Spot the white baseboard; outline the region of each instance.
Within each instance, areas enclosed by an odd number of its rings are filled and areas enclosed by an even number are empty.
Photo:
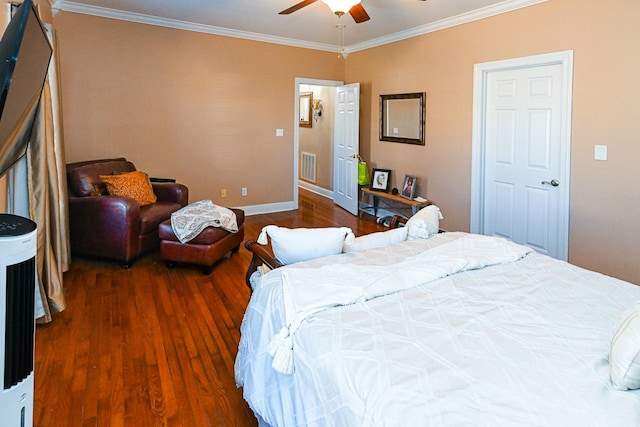
[[[296,209],[293,201],[286,202],[274,203],[259,205],[239,206],[235,208],[243,210],[247,216],[260,214],[273,213],[293,210]],[[307,190],[328,198],[333,199],[333,192],[318,186],[300,181],[299,187],[301,187]]]
[[[259,205],[239,206],[236,208],[244,210],[246,216],[287,211],[296,209],[293,200],[288,202],[284,202],[267,204]]]
[[[300,180],[299,179],[299,184],[298,186],[312,192],[328,198],[333,199],[333,191],[322,187],[320,187],[311,183]]]

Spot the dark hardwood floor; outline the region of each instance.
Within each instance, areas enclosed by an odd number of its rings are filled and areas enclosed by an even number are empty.
[[[36,337],[34,425],[39,427],[58,426],[253,426],[258,424],[234,381],[234,361],[240,336],[240,326],[250,293],[244,282],[244,274],[250,258],[243,246],[240,251],[218,263],[210,275],[203,275],[198,267],[181,265],[169,270],[160,259],[158,251],[151,253],[136,261],[130,270],[122,270],[117,262],[74,258],[70,270],[63,276],[67,308],[48,325],[37,325]],[[296,211],[250,216],[245,221],[245,239],[257,239],[262,227],[269,224],[293,227],[348,226],[358,235],[384,230],[372,219],[360,219],[335,206],[330,200],[301,189],[299,207]]]

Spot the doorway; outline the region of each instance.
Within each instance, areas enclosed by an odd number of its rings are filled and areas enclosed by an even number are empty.
[[[480,64],[474,68],[474,118],[472,152],[471,233],[501,236],[518,243],[532,247],[536,251],[564,260],[568,258],[571,110],[573,62],[573,51],[555,53]]]
[[[335,88],[342,85],[343,81],[324,80],[301,78],[295,78],[295,111],[294,136],[294,176],[293,182],[294,204],[297,209],[299,200],[298,191],[299,185],[333,200],[333,153]],[[320,115],[314,117],[315,112],[311,110],[311,127],[300,127],[299,123],[300,113],[300,93],[313,92],[313,99],[320,101]],[[314,157],[315,168],[315,182],[310,179],[300,179],[303,173],[308,177],[309,168],[308,159]]]
[[[334,120],[335,86],[300,84],[299,88],[302,95],[308,94],[312,98],[309,125],[299,125],[298,129],[299,135],[299,161],[298,186],[333,199],[333,159],[334,137]]]

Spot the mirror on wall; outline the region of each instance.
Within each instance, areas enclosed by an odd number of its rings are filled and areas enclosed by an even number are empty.
[[[404,143],[420,145],[425,145],[425,100],[426,96],[424,92],[422,93],[408,93],[402,94],[380,95],[380,140],[384,141]]]
[[[311,121],[312,108],[313,92],[301,92],[299,96],[299,127],[312,127],[312,119]]]

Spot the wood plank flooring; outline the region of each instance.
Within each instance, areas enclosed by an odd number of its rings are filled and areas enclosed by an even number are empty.
[[[251,293],[243,282],[250,256],[243,246],[238,253],[217,263],[210,275],[203,275],[198,267],[183,265],[168,270],[160,259],[158,252],[153,252],[136,261],[130,270],[122,270],[118,263],[91,259],[74,258],[71,268],[64,276],[67,309],[54,317],[53,323],[37,326],[36,337],[34,425],[39,427],[60,426],[257,426],[256,421],[234,380],[234,361],[240,336],[240,324]],[[245,239],[257,239],[262,227],[269,224],[293,227],[347,226],[360,235],[385,229],[370,218],[360,219],[335,206],[330,200],[301,189],[299,209],[295,211],[249,216],[245,223]]]

